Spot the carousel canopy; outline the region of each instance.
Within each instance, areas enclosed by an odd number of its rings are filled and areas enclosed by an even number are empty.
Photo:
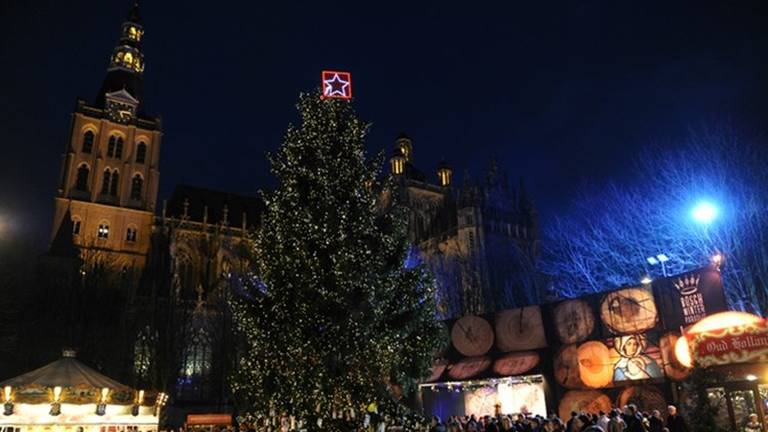
[[[32,387],[77,387],[108,388],[119,391],[132,391],[130,387],[116,381],[83,364],[75,358],[75,351],[65,350],[62,358],[40,368],[0,383],[0,387],[10,386],[15,388]]]

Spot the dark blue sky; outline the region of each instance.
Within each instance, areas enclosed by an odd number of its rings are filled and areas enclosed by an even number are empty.
[[[674,142],[690,127],[725,118],[750,131],[762,131],[768,118],[768,8],[762,0],[672,2],[668,1],[458,2],[444,1],[180,2],[143,0],[146,103],[149,111],[163,116],[164,132],[161,166],[161,198],[167,197],[175,184],[185,183],[249,194],[272,182],[263,153],[277,147],[288,122],[295,119],[294,105],[299,91],[315,88],[324,67],[352,71],[358,112],[373,125],[370,149],[388,148],[401,129],[414,138],[416,164],[431,174],[440,158],[446,158],[460,172],[467,168],[479,175],[493,153],[512,178],[524,177],[538,206],[549,216],[565,205],[580,181],[620,177],[643,146],[653,142]],[[0,214],[45,240],[48,234],[54,191],[75,97],[95,97],[130,3],[126,0],[34,1],[0,2],[0,133],[4,157],[0,158]]]

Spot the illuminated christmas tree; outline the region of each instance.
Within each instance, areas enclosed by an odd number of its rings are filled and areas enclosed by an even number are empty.
[[[382,159],[366,160],[364,142],[368,126],[357,117],[349,101],[323,99],[317,94],[303,94],[298,104],[302,124],[289,127],[280,150],[269,158],[279,183],[277,190],[264,196],[266,208],[261,227],[254,238],[252,276],[247,280],[245,293],[232,299],[234,319],[246,341],[238,372],[231,378],[232,389],[243,410],[259,417],[302,420],[308,430],[343,430],[351,424],[362,424],[365,412],[373,402],[380,411],[401,410],[394,394],[415,390],[415,381],[426,373],[440,344],[438,324],[435,317],[434,282],[424,267],[409,261],[406,212],[392,201],[388,181],[379,175]]]

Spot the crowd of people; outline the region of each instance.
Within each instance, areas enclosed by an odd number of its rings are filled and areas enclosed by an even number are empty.
[[[665,417],[659,411],[645,412],[639,411],[635,405],[627,405],[622,410],[614,409],[607,413],[602,411],[597,414],[572,412],[570,418],[564,421],[552,414],[548,417],[519,415],[505,415],[477,417],[473,416],[452,416],[444,422],[436,416],[432,418],[429,432],[503,432],[507,431],[516,432],[690,432],[684,418],[679,415],[675,406],[669,406]],[[761,428],[753,432],[762,432]]]

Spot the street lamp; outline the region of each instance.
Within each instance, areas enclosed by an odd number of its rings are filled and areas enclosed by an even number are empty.
[[[666,267],[665,263],[669,260],[668,256],[662,253],[660,253],[655,256],[647,257],[646,260],[650,265],[654,265],[661,264],[662,274],[665,278],[667,275]]]
[[[718,215],[719,211],[717,207],[713,203],[705,201],[701,201],[692,209],[691,214],[692,218],[698,223],[704,225],[708,225],[716,219]]]

